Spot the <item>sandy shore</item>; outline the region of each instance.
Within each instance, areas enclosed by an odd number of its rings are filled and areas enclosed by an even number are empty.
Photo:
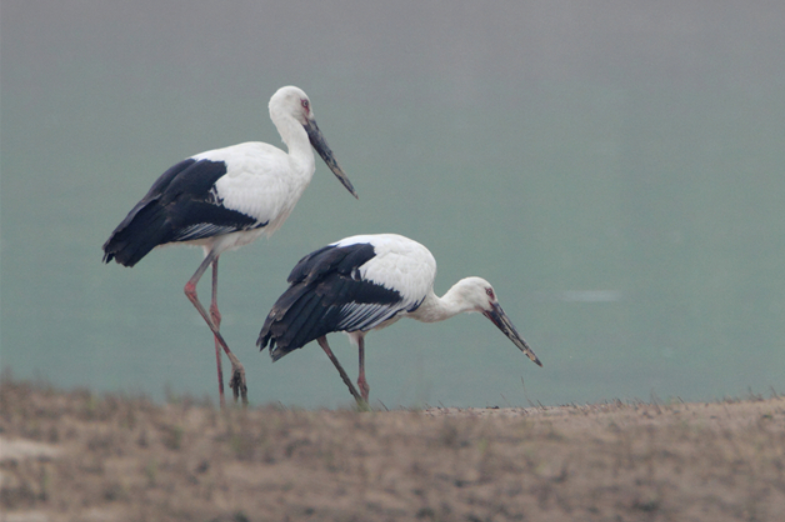
[[[143,399],[93,395],[86,391],[61,391],[5,378],[0,388],[0,502],[2,521],[125,520],[202,520],[207,521],[288,520],[550,521],[597,520],[744,520],[748,521],[785,520],[785,399],[777,396],[715,403],[634,404],[617,403],[547,408],[396,411],[293,411],[270,407],[222,410],[188,400],[160,406]]]

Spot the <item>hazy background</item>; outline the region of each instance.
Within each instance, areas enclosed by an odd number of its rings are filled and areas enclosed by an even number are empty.
[[[181,290],[201,260],[201,250],[180,247],[155,251],[133,269],[101,264],[103,242],[158,176],[172,164],[195,153],[248,140],[281,143],[267,113],[268,98],[282,85],[295,84],[309,93],[319,125],[361,198],[355,202],[319,160],[314,179],[287,223],[275,236],[221,257],[220,303],[225,337],[246,368],[252,402],[311,407],[348,405],[351,399],[331,364],[315,343],[274,363],[253,346],[266,313],[285,286],[287,273],[301,256],[327,243],[357,233],[398,232],[427,244],[440,264],[435,290],[441,294],[461,276],[480,275],[493,283],[508,314],[545,365],[538,369],[480,314],[429,326],[406,320],[368,337],[367,371],[372,396],[390,407],[427,404],[459,406],[548,404],[677,397],[692,401],[782,389],[785,366],[785,175],[785,3],[712,1],[354,2],[3,0],[0,10],[0,102],[2,365],[18,377],[44,378],[56,384],[164,396],[166,390],[217,399],[212,338]],[[356,376],[356,352],[342,335],[334,334],[332,347],[351,375]],[[199,296],[209,301],[209,284],[202,283]]]

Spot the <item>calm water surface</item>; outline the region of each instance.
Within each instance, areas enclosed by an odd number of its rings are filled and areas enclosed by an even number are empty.
[[[242,1],[224,10],[205,2],[183,11],[175,3],[137,2],[120,7],[90,2],[4,2],[2,22],[1,217],[2,366],[21,378],[44,378],[60,385],[163,396],[187,393],[217,399],[212,338],[181,290],[201,260],[200,249],[170,248],[155,251],[133,269],[101,264],[101,244],[161,172],[185,156],[249,139],[281,143],[265,110],[269,97],[280,85],[295,84],[309,92],[319,124],[361,197],[355,202],[321,162],[310,187],[277,235],[222,257],[220,295],[224,335],[247,369],[251,400],[311,408],[349,404],[351,399],[329,361],[315,344],[273,363],[253,346],[266,313],[284,287],[288,271],[302,255],[329,242],[358,233],[398,232],[427,244],[439,261],[438,294],[464,275],[480,275],[493,283],[508,314],[545,365],[538,369],[479,314],[429,326],[406,320],[368,337],[367,371],[372,397],[391,407],[428,403],[452,406],[518,405],[679,397],[693,401],[782,389],[785,366],[785,246],[785,70],[782,66],[784,8],[778,2],[742,8],[713,2],[637,4],[598,2],[541,3],[495,10],[468,2],[449,12],[415,3],[376,7],[327,2],[312,10]],[[336,333],[330,343],[348,371],[356,375],[356,352]]]

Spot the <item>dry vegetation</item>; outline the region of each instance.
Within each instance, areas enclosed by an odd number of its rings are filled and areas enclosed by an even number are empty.
[[[785,510],[785,399],[776,396],[706,404],[609,404],[521,409],[392,411],[388,412],[294,411],[268,407],[223,411],[186,399],[159,406],[144,399],[113,396],[98,397],[86,391],[65,392],[4,377],[0,391],[0,503],[5,521],[124,520],[342,520],[496,521],[511,520],[680,520],[780,520]]]

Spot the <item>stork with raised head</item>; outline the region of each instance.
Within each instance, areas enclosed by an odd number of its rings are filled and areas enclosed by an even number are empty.
[[[308,96],[298,87],[286,86],[278,90],[272,97],[269,104],[270,117],[288,148],[288,153],[266,143],[248,142],[200,153],[178,163],[163,173],[117,227],[103,246],[105,262],[115,261],[131,268],[157,246],[173,243],[182,243],[204,247],[205,258],[185,286],[185,293],[207,324],[214,336],[220,401],[224,405],[223,378],[220,349],[224,350],[232,365],[232,376],[230,382],[236,402],[239,395],[247,404],[247,390],[244,368],[229,348],[219,330],[221,319],[217,303],[217,277],[219,256],[224,252],[246,245],[263,235],[269,236],[283,224],[312,178],[315,168],[314,148],[351,195],[357,196],[352,184],[339,166],[316,123]],[[198,299],[196,289],[199,279],[212,264],[212,296],[209,316]]]
[[[257,342],[261,350],[268,346],[273,362],[315,339],[339,371],[340,375],[359,405],[367,405],[369,390],[364,367],[365,353],[364,338],[369,331],[386,327],[405,316],[425,322],[438,322],[464,312],[479,312],[486,316],[526,355],[538,365],[543,365],[518,332],[502,308],[490,283],[480,277],[468,277],[457,282],[440,298],[432,291],[436,273],[436,261],[428,249],[416,241],[394,234],[350,236],[313,252],[300,260],[288,276],[289,288],[279,297],[266,319]],[[328,345],[326,334],[339,331],[347,333],[352,343],[358,347],[359,362],[358,392]]]

